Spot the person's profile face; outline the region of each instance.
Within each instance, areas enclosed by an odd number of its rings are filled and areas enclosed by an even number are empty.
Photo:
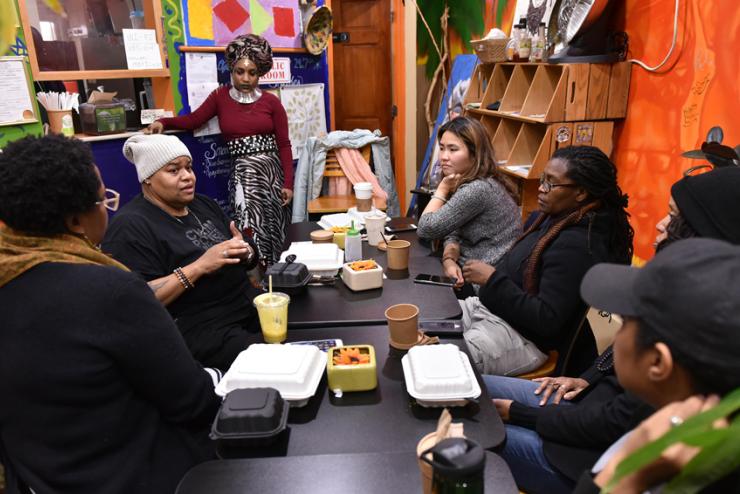
[[[442,136],[439,142],[439,159],[443,175],[446,176],[454,174],[463,174],[474,165],[468,149],[463,140],[454,133],[447,131]]]
[[[668,214],[659,221],[656,225],[657,234],[653,246],[655,248],[663,241],[667,238],[667,228],[671,221],[675,216],[679,214],[678,208],[672,196],[669,201],[669,207]]]
[[[192,168],[192,163],[190,158],[186,156],[181,156],[169,162],[163,167],[150,177],[150,192],[171,207],[176,208],[184,207],[194,199],[196,178]]]
[[[259,81],[259,75],[256,65],[248,59],[244,58],[236,62],[232,71],[232,82],[234,87],[239,91],[247,93],[254,91],[258,87]]]
[[[108,214],[104,204],[101,202],[96,204],[87,212],[77,215],[80,224],[84,231],[85,235],[92,244],[97,245],[101,243],[104,237],[108,222]],[[97,192],[97,201],[102,201],[105,197],[105,186],[97,166],[93,165],[97,176],[99,180],[99,186]]]
[[[564,212],[571,211],[580,206],[582,200],[585,199],[585,193],[581,187],[576,185],[572,180],[567,177],[568,165],[565,160],[558,158],[554,158],[549,161],[545,167],[541,180],[538,197],[538,204],[539,208],[543,213],[556,216]]]

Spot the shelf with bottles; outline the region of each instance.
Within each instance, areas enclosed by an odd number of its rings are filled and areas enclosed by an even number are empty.
[[[464,99],[464,106],[469,112],[504,117],[531,123],[548,123],[566,121],[619,119],[626,116],[630,71],[630,65],[625,62],[613,64],[572,64],[516,63],[507,62],[492,64],[479,64],[474,71],[469,89]]]

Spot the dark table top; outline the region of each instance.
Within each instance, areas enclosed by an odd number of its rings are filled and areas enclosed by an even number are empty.
[[[324,494],[336,491],[374,493],[421,493],[422,480],[415,454],[411,452],[369,453],[343,455],[323,455],[224,460],[206,462],[191,469],[180,482],[175,494],[241,494],[245,492],[292,494]],[[514,493],[518,492],[507,465],[498,455],[489,452],[486,456],[485,491],[489,493]]]
[[[375,325],[289,331],[288,341],[342,338],[344,345],[371,344],[376,350],[378,386],[375,390],[363,392],[348,392],[338,399],[328,390],[325,372],[315,395],[303,408],[291,408],[288,419],[288,429],[270,446],[237,451],[223,452],[223,456],[240,457],[290,456],[311,455],[369,453],[414,451],[419,440],[428,433],[434,431],[442,408],[422,408],[407,394],[400,359],[406,353],[389,347],[387,326]],[[483,393],[477,403],[471,402],[467,406],[449,408],[454,422],[463,422],[465,435],[488,450],[502,443],[505,436],[504,426],[488,395],[484,383],[475,371]],[[444,343],[454,343],[467,352],[464,339],[445,339]]]
[[[409,269],[404,271],[386,270],[386,253],[363,242],[363,259],[373,258],[383,267],[386,278],[382,288],[358,292],[352,292],[339,278],[334,285],[324,286],[309,286],[306,293],[292,297],[289,307],[289,328],[317,327],[380,324],[386,324],[384,313],[389,306],[400,303],[409,303],[418,306],[420,310],[420,319],[452,319],[461,317],[461,309],[452,288],[414,283],[414,279],[417,274],[443,274],[440,259],[430,253],[430,249],[421,245],[415,231],[398,233],[397,237],[411,242]],[[291,241],[307,241],[311,231],[321,229],[316,222],[302,222],[289,225],[286,249]]]

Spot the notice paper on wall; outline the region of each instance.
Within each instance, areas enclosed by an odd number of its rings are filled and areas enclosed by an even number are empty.
[[[0,85],[3,89],[3,96],[0,100],[0,125],[10,125],[22,123],[33,122],[37,120],[24,60],[20,57],[0,57]]]
[[[215,53],[186,53],[186,80],[189,105],[192,111],[196,110],[210,94],[214,90],[219,86],[217,75],[217,58]],[[205,125],[194,131],[193,135],[197,137],[221,133],[217,117],[213,117]]]
[[[273,57],[273,64],[271,70],[266,74],[260,78],[260,84],[289,84],[291,81],[290,58],[284,57]]]
[[[156,39],[156,34],[154,29],[122,29],[128,69],[132,70],[153,69],[159,69],[163,68],[161,55],[159,46]]]

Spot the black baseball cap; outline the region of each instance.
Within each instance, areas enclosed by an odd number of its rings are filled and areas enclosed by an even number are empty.
[[[615,264],[598,264],[588,271],[581,284],[581,296],[592,307],[624,316],[634,316],[645,322],[666,343],[690,354],[698,360],[713,365],[735,361],[730,366],[740,373],[740,247],[720,240],[705,238],[691,238],[670,244],[642,268],[638,268]]]

